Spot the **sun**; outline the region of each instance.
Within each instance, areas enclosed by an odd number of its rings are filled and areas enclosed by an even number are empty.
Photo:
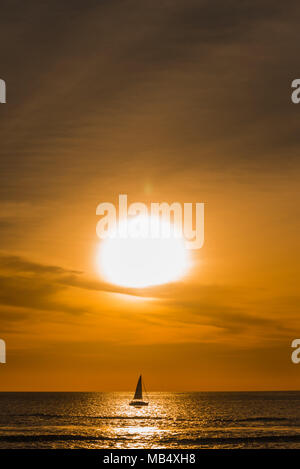
[[[97,255],[97,265],[100,273],[107,282],[124,287],[141,288],[173,282],[183,277],[187,271],[189,263],[187,251],[183,237],[176,234],[174,227],[170,222],[149,216],[144,216],[126,220],[126,227],[128,235],[124,237],[124,226],[125,222],[120,222],[114,232],[110,233],[110,236],[101,241]],[[149,226],[155,226],[159,226],[159,232],[155,236],[149,231]]]

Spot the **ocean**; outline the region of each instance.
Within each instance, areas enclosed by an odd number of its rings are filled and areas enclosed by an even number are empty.
[[[300,392],[197,392],[169,393],[159,392],[149,393],[149,406],[137,409],[128,405],[133,393],[11,393],[0,393],[0,448],[113,448],[117,449],[196,448],[300,448]]]

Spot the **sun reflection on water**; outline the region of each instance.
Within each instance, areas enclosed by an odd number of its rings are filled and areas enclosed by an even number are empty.
[[[0,448],[121,448],[208,448],[265,447],[267,440],[270,447],[300,447],[300,406],[295,407],[295,401],[300,402],[300,393],[293,395],[293,400],[287,393],[149,393],[149,407],[135,408],[129,406],[132,393],[26,393],[26,395],[9,393],[0,396]]]

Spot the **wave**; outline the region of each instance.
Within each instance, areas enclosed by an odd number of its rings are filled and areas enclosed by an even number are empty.
[[[0,442],[42,442],[65,441],[95,441],[116,440],[113,438],[102,436],[75,435],[69,434],[65,434],[61,435],[57,434],[53,435],[42,434],[38,435],[0,435]],[[118,440],[125,440],[125,438],[119,438],[118,436]]]
[[[290,421],[292,420],[284,417],[248,417],[250,418],[239,419],[235,421],[242,422],[253,422],[260,421],[264,422],[283,421]],[[296,418],[295,420],[297,420]]]
[[[191,417],[188,419],[179,417],[149,416],[137,416],[115,415],[111,416],[107,415],[94,416],[96,415],[81,415],[59,414],[37,413],[20,413],[18,414],[0,415],[0,417],[21,418],[60,419],[67,419],[71,421],[73,419],[81,419],[104,420],[138,420],[153,421],[157,420],[183,422],[185,421],[194,422],[199,418]],[[266,423],[279,422],[293,424],[300,423],[300,418],[271,417],[249,417],[247,418],[212,418],[211,422],[215,424],[234,423],[232,424],[241,423],[261,422]]]
[[[271,422],[269,423],[276,422],[280,422],[293,423],[300,422],[300,419],[298,418],[275,417],[249,417],[247,418],[228,418],[230,419],[222,418],[217,418],[213,419],[213,422],[218,423],[245,423],[250,422],[248,423],[255,422],[267,422],[265,423]]]
[[[55,414],[35,413],[29,414],[12,414],[6,415],[8,414],[2,415],[0,413],[0,417],[26,417],[31,418],[29,417],[44,418],[54,418],[61,419],[65,418],[72,419],[80,418],[85,419],[85,418],[90,419],[102,419],[106,420],[113,419],[120,420],[118,419],[131,420],[175,420],[172,418],[166,417],[152,416],[154,417],[146,416],[101,416],[85,415]],[[186,420],[184,419],[175,419],[176,420]]]
[[[288,442],[293,443],[300,442],[300,435],[263,435],[265,436],[239,437],[216,437],[184,438],[175,440],[172,438],[161,439],[159,443],[171,443],[175,441],[180,445],[202,445],[231,444],[233,445],[247,443],[267,443],[284,442]]]
[[[178,437],[170,438],[165,438],[159,439],[159,445],[168,445],[176,443],[179,446],[197,446],[232,445],[258,443],[295,443],[300,442],[300,435],[268,435],[264,436],[242,437],[212,437],[184,438],[178,439]],[[101,435],[95,436],[90,435],[56,434],[38,434],[34,435],[0,435],[0,442],[38,442],[81,441],[91,442],[94,441],[116,441],[115,437],[110,437]],[[126,437],[118,437],[118,441],[130,441],[130,438]]]

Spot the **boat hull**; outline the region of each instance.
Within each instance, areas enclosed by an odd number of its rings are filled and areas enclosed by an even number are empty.
[[[131,406],[137,407],[148,406],[148,402],[142,401],[132,401],[128,404]]]

